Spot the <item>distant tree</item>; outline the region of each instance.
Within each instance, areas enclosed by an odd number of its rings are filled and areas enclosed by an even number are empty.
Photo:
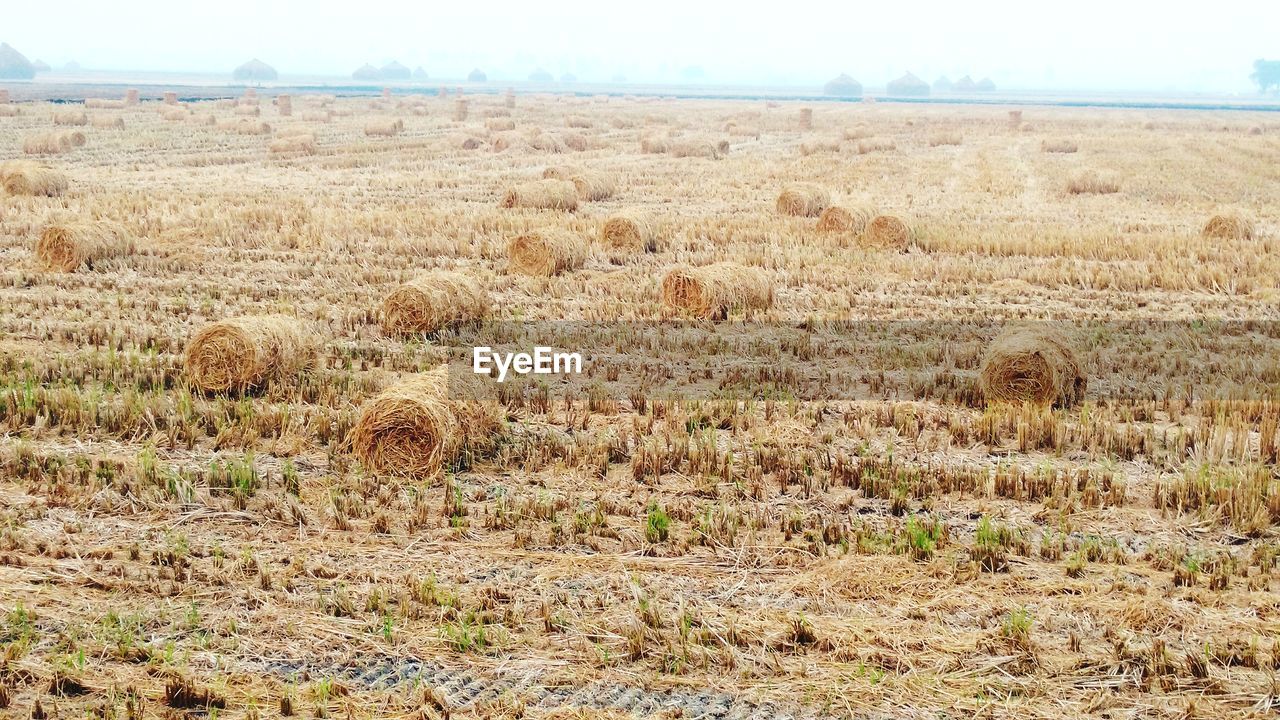
[[[1254,72],[1249,76],[1258,86],[1263,94],[1273,87],[1280,89],[1280,60],[1271,60],[1259,59],[1254,62]]]

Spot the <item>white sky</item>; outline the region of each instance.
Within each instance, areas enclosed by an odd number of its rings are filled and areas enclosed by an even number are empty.
[[[255,55],[287,75],[346,75],[365,62],[380,65],[394,59],[412,68],[421,64],[433,78],[458,78],[478,65],[493,79],[523,79],[538,65],[557,75],[570,70],[584,80],[606,80],[619,73],[634,82],[679,81],[685,67],[700,66],[711,83],[817,84],[846,71],[871,88],[910,70],[930,82],[939,75],[990,77],[1001,87],[1110,90],[1249,91],[1251,64],[1258,57],[1280,58],[1280,0],[1226,0],[1194,4],[1181,0],[1077,0],[1068,3],[1004,0],[980,2],[758,2],[723,0],[490,0],[438,3],[427,0],[375,0],[371,2],[312,0],[185,2],[181,0],[67,0],[38,2],[0,0],[0,39],[56,67],[72,59],[87,68],[224,72]]]

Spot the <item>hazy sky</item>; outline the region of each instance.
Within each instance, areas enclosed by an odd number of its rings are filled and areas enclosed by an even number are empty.
[[[433,78],[458,78],[478,65],[494,79],[522,79],[538,65],[555,74],[573,72],[584,80],[606,80],[619,73],[636,82],[681,80],[686,67],[701,67],[707,83],[818,84],[842,71],[870,86],[877,86],[909,69],[929,82],[939,75],[990,77],[1001,87],[1217,91],[1248,91],[1252,60],[1261,57],[1280,58],[1280,0],[1221,0],[1215,2],[1092,0],[1048,4],[1028,0],[984,2],[736,2],[728,0],[620,2],[573,0],[492,0],[438,3],[427,0],[378,0],[371,2],[312,0],[188,2],[172,0],[63,0],[52,2],[2,1],[0,39],[56,67],[72,59],[89,68],[223,72],[256,55],[284,74],[346,75],[365,62],[380,65],[394,59],[412,68],[421,64]]]

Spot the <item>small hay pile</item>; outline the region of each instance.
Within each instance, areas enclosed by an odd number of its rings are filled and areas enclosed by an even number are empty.
[[[867,243],[875,246],[893,248],[904,250],[909,246],[915,236],[908,222],[899,216],[888,214],[880,214],[871,219],[867,224],[863,232],[863,238]]]
[[[83,146],[86,141],[85,133],[78,131],[50,131],[24,137],[23,148],[24,153],[29,155],[60,154],[76,147]]]
[[[89,109],[123,109],[126,101],[122,100],[95,98],[89,98],[84,101],[84,106]]]
[[[1051,140],[1047,139],[1042,141],[1041,146],[1042,152],[1051,153],[1074,153],[1078,151],[1078,146],[1076,142],[1070,140],[1060,139]]]
[[[1204,225],[1201,235],[1206,238],[1240,240],[1250,240],[1256,237],[1256,228],[1253,220],[1241,214],[1232,213],[1230,214],[1216,214]]]
[[[489,311],[490,297],[477,281],[462,273],[437,271],[419,276],[399,286],[386,297],[381,308],[381,324],[384,332],[390,335],[404,335],[418,333],[434,333],[445,327],[480,320]]]
[[[205,325],[189,342],[184,353],[184,366],[187,377],[192,386],[204,392],[246,392],[291,379],[314,368],[318,358],[319,340],[309,327],[295,318],[277,315],[237,317]]]
[[[190,117],[190,113],[185,109],[174,108],[166,111],[162,114],[162,118],[166,121],[171,122],[180,122],[185,121]]]
[[[661,136],[645,136],[640,139],[642,154],[666,154],[672,151],[672,143],[669,138]]]
[[[799,124],[802,130],[811,130],[813,127],[813,112],[812,108],[801,108],[799,112]]]
[[[577,187],[570,181],[549,179],[522,183],[506,190],[499,206],[503,208],[548,209],[553,210],[575,211],[578,206],[578,196]]]
[[[271,133],[271,126],[265,122],[252,120],[245,118],[240,119],[222,120],[216,120],[216,126],[218,130],[244,135],[265,135]]]
[[[326,110],[309,110],[303,112],[301,116],[302,120],[308,122],[330,123],[332,119],[332,115],[330,111]]]
[[[776,202],[776,209],[780,214],[803,217],[813,217],[817,216],[830,205],[830,195],[827,190],[813,183],[795,183],[786,187],[779,195]]]
[[[505,118],[499,117],[490,118],[485,121],[485,129],[491,132],[501,132],[514,130],[516,126],[514,119],[507,117]]]
[[[125,128],[125,123],[123,117],[112,115],[96,115],[91,118],[91,123],[94,128],[105,129],[121,129]]]
[[[46,196],[50,197],[59,196],[65,192],[69,186],[68,178],[61,172],[35,162],[23,160],[15,160],[0,164],[0,183],[8,195]]]
[[[176,92],[170,91],[163,92],[163,103],[166,105],[178,105],[178,96]]]
[[[364,126],[364,134],[367,136],[380,136],[389,137],[397,135],[403,130],[404,124],[402,120],[398,119],[394,120],[377,120],[371,121]]]
[[[1067,192],[1074,195],[1085,194],[1113,194],[1119,192],[1120,186],[1114,178],[1102,175],[1094,171],[1084,171],[1069,180],[1066,187]]]
[[[1016,328],[1004,332],[993,341],[985,353],[980,371],[980,385],[987,403],[1028,403],[1069,407],[1082,400],[1088,383],[1074,352],[1066,339],[1056,332],[1046,328]]]
[[[862,234],[865,230],[871,219],[875,216],[874,212],[866,208],[856,207],[831,206],[823,210],[819,217],[816,227],[819,232]]]
[[[261,111],[259,106],[255,104],[251,105],[240,103],[235,106],[233,113],[238,116],[247,116],[256,117],[260,116]]]
[[[492,450],[503,420],[501,408],[475,377],[457,377],[451,393],[449,368],[442,366],[387,388],[363,406],[360,417],[349,436],[352,452],[368,472],[417,478],[429,478],[460,457]]]
[[[599,171],[581,171],[571,175],[568,180],[575,186],[579,199],[589,201],[599,201],[609,199],[616,193],[617,185],[616,178],[610,173]]]
[[[312,155],[316,153],[316,142],[313,134],[297,134],[281,136],[273,139],[269,146],[269,151],[274,154],[295,154]]]
[[[684,139],[670,143],[670,154],[674,157],[680,158],[693,157],[713,159],[719,159],[726,156],[730,147],[727,141],[717,142],[707,139]]]
[[[625,249],[640,252],[654,252],[657,248],[657,240],[656,223],[648,214],[637,211],[622,211],[609,216],[601,226],[600,241],[604,246],[620,249]]]
[[[662,281],[661,292],[663,304],[699,318],[722,319],[734,308],[750,310],[767,308],[773,304],[773,286],[767,274],[761,269],[730,262],[723,262],[699,268],[681,267],[669,271]]]
[[[117,223],[104,221],[51,224],[44,228],[35,246],[36,257],[44,268],[51,271],[68,272],[74,271],[83,265],[91,266],[97,261],[130,254],[134,251],[134,241],[126,229]]]
[[[84,126],[88,124],[89,120],[88,116],[85,112],[76,110],[66,111],[55,112],[53,116],[53,122],[56,125],[69,126]]]
[[[548,277],[581,267],[587,260],[590,250],[587,240],[576,233],[549,229],[523,233],[511,239],[508,245],[508,266],[511,271],[527,275]]]

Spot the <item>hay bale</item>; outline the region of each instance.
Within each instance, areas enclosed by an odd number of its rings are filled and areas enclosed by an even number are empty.
[[[78,131],[52,131],[30,135],[24,138],[23,147],[24,153],[32,155],[60,154],[85,143],[85,137],[83,133]]]
[[[390,335],[403,335],[417,333],[435,333],[443,328],[479,320],[487,314],[491,299],[478,282],[464,274],[445,271],[435,271],[415,278],[399,286],[386,297],[381,308],[381,324],[384,332]]]
[[[127,106],[135,106],[140,104],[140,91],[136,88],[128,88],[126,92],[124,100]]]
[[[730,262],[723,262],[699,268],[681,267],[669,271],[662,281],[661,292],[663,304],[698,318],[711,319],[723,319],[735,308],[750,310],[769,308],[773,302],[773,286],[767,274],[761,269]]]
[[[572,132],[564,134],[563,139],[564,145],[569,149],[578,152],[584,152],[591,148],[592,143],[590,138],[586,134],[579,132]]]
[[[1083,398],[1087,385],[1087,380],[1071,346],[1060,334],[1045,328],[1015,328],[1002,333],[992,342],[985,353],[980,370],[980,385],[987,403],[1028,403],[1069,407]]]
[[[839,206],[831,206],[823,210],[819,217],[816,227],[819,232],[860,234],[864,232],[874,214],[870,209],[856,207],[850,208]]]
[[[269,146],[269,151],[274,154],[299,154],[312,155],[316,153],[316,143],[313,134],[298,134],[282,136],[273,139]]]
[[[0,105],[6,105],[10,103],[10,93],[8,89],[0,88]]]
[[[489,131],[493,132],[510,131],[515,129],[515,123],[513,119],[509,118],[491,118],[485,121],[485,128]]]
[[[19,106],[6,104],[0,104],[0,117],[15,117],[21,114],[21,110]]]
[[[622,211],[610,215],[602,225],[600,232],[600,241],[604,246],[641,252],[654,252],[657,248],[656,222],[646,213],[635,211]]]
[[[1118,183],[1113,177],[1102,175],[1094,171],[1090,170],[1076,175],[1068,181],[1066,188],[1068,193],[1077,195],[1082,194],[1113,194],[1119,192],[1120,188]]]
[[[1237,213],[1227,213],[1225,214],[1215,214],[1205,225],[1202,230],[1202,236],[1207,238],[1239,240],[1250,240],[1255,238],[1256,232],[1255,224],[1252,219]]]
[[[670,146],[670,154],[676,158],[695,157],[714,159],[720,159],[727,154],[728,146],[727,142],[717,142],[706,139],[699,138],[695,139],[685,139],[672,142]]]
[[[373,120],[367,123],[364,127],[364,134],[367,136],[379,136],[390,137],[399,134],[403,129],[403,121],[399,119],[393,120]]]
[[[869,244],[881,247],[886,247],[904,250],[908,247],[914,238],[914,233],[909,223],[904,219],[898,216],[889,214],[880,214],[872,218],[867,224],[863,232],[863,240]]]
[[[181,122],[185,121],[190,117],[190,113],[184,109],[175,109],[164,111],[162,117],[165,121],[172,122]]]
[[[290,95],[287,94],[277,95],[275,102],[278,114],[283,117],[292,117],[292,99]]]
[[[387,388],[363,406],[361,414],[348,439],[353,453],[368,472],[422,478],[434,477],[447,463],[452,463],[460,457],[492,449],[503,419],[501,408],[483,389],[475,377],[457,373],[453,380],[459,386],[451,390],[449,368],[442,366]]]
[[[552,276],[581,267],[586,261],[591,250],[586,239],[575,233],[551,229],[523,233],[511,239],[508,244],[508,266],[511,271],[527,275],[540,276]]]
[[[256,117],[260,115],[260,107],[256,105],[247,105],[239,104],[234,108],[233,113],[238,116]]]
[[[55,125],[72,126],[82,126],[87,125],[89,121],[88,116],[84,111],[76,110],[55,112],[53,116],[53,122]]]
[[[216,127],[220,130],[243,135],[263,135],[270,134],[271,130],[271,126],[266,122],[251,120],[247,118],[240,118],[222,121],[220,120],[216,121]]]
[[[1042,152],[1051,153],[1074,153],[1078,151],[1078,146],[1076,142],[1064,139],[1050,140],[1047,139],[1042,141],[1041,146]]]
[[[546,209],[572,211],[577,209],[579,200],[576,186],[572,182],[561,180],[542,180],[522,183],[506,190],[500,204],[502,208]]]
[[[581,171],[571,175],[568,179],[573,184],[580,199],[590,201],[601,201],[611,197],[616,193],[617,184],[615,176],[610,173],[598,171]]]
[[[46,196],[53,197],[62,195],[69,186],[68,178],[61,172],[35,162],[22,160],[15,160],[0,164],[0,183],[8,195]]]
[[[134,251],[134,241],[125,228],[116,223],[103,221],[50,224],[44,228],[35,246],[36,257],[47,271],[71,272],[84,265],[91,267],[97,261],[130,254]]]
[[[126,103],[122,100],[107,99],[97,98],[89,98],[84,101],[85,107],[89,109],[124,109]]]
[[[163,92],[163,103],[166,105],[178,105],[178,96],[176,92],[170,91]]]
[[[671,152],[672,144],[670,139],[666,137],[656,136],[646,136],[641,138],[641,152],[645,154],[666,154]]]
[[[552,154],[560,154],[565,153],[568,149],[564,142],[554,135],[540,132],[529,138],[529,144],[533,149]]]
[[[91,123],[94,128],[105,129],[123,129],[125,125],[123,117],[110,115],[96,115],[91,119]]]
[[[268,315],[238,317],[212,323],[204,327],[189,341],[184,354],[184,368],[190,385],[204,392],[244,392],[263,388],[270,384],[287,381],[314,368],[318,357],[319,339],[308,326],[292,317]]]
[[[802,130],[811,130],[813,127],[813,109],[805,107],[807,108],[801,108],[799,112],[799,124]]]
[[[469,101],[465,99],[461,99],[456,100],[454,106],[453,119],[457,122],[465,122],[469,115]]]
[[[302,113],[301,117],[303,121],[310,122],[314,122],[327,123],[331,122],[332,118],[331,112],[327,110],[309,110]]]
[[[780,214],[804,217],[813,217],[817,216],[830,205],[830,194],[826,189],[812,183],[795,183],[786,187],[779,195],[776,202],[776,209]]]

